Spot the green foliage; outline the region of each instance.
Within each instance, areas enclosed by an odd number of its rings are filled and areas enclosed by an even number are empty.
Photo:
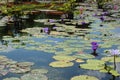
[[[72,78],[70,79],[73,80],[100,80],[95,77],[86,75],[78,75],[80,76],[75,76]]]
[[[67,1],[66,3],[64,3],[62,7],[61,7],[57,9],[65,12],[72,12],[74,8],[75,4],[75,1],[77,0],[71,0]]]
[[[61,68],[73,66],[75,64],[73,62],[63,61],[53,61],[55,62],[51,62],[49,65],[49,66],[54,67],[61,67]]]
[[[24,4],[22,5],[14,5],[11,7],[7,7],[6,5],[2,5],[0,8],[0,10],[1,10],[3,14],[11,15],[15,12],[22,13],[22,11],[26,11],[27,10],[28,11],[41,8],[45,5],[43,4],[36,4],[38,5],[32,4]]]

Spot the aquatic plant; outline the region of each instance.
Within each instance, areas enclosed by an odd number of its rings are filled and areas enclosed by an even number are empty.
[[[100,80],[98,79],[97,78],[93,76],[83,75],[78,75],[80,76],[75,76],[70,79],[73,80]]]
[[[72,61],[76,59],[75,57],[69,56],[65,55],[67,56],[58,55],[57,56],[53,56],[53,57],[55,60],[64,61]]]
[[[54,67],[61,67],[61,68],[73,66],[75,64],[73,62],[65,61],[53,61],[55,62],[51,62],[49,65],[49,66]]]
[[[119,54],[120,56],[120,51],[116,49],[111,49],[113,50],[109,50],[110,53],[113,57],[114,55],[114,71],[116,68],[116,58]]]
[[[100,19],[102,21],[104,21],[104,16],[101,16]]]
[[[98,43],[96,42],[91,42],[93,53],[91,54],[96,55],[97,55],[96,51],[98,47]]]

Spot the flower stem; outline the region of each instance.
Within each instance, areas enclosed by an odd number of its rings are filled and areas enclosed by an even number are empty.
[[[114,55],[114,70],[116,70],[116,58],[115,60],[116,55]]]

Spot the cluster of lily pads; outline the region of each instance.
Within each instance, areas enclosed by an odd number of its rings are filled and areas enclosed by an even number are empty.
[[[9,59],[5,56],[0,56],[0,75],[4,75],[4,76],[8,74],[9,72],[14,73],[26,73],[30,71],[31,70],[31,66],[35,64],[32,62],[20,62],[14,61],[11,59]]]
[[[29,72],[30,73],[25,74],[19,78],[15,77],[13,77],[2,79],[5,80],[41,80],[39,79],[44,80],[48,80],[47,76],[46,75],[48,71],[49,70],[43,69],[34,69]]]

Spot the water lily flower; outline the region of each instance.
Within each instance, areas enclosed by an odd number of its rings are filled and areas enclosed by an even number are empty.
[[[114,5],[114,10],[118,10],[118,6],[116,5]]]
[[[81,22],[82,25],[86,24],[84,23],[86,22]]]
[[[102,15],[100,18],[101,21],[104,21],[104,17]]]
[[[48,33],[48,29],[49,31],[48,27],[44,28],[43,27],[43,31],[46,33]]]
[[[116,49],[111,49],[113,50],[109,50],[110,53],[112,53],[110,54],[114,56],[114,70],[116,70],[116,55],[117,57],[120,53],[120,51]]]
[[[51,23],[54,23],[56,21],[53,19],[49,19],[50,24]]]
[[[91,42],[93,53],[91,54],[96,55],[97,55],[96,51],[98,47],[98,43],[96,42]]]
[[[98,47],[98,43],[96,42],[91,42],[92,48],[94,50],[96,50]]]
[[[109,51],[111,55],[117,55],[115,56],[120,55],[120,50],[114,49],[110,50]]]

